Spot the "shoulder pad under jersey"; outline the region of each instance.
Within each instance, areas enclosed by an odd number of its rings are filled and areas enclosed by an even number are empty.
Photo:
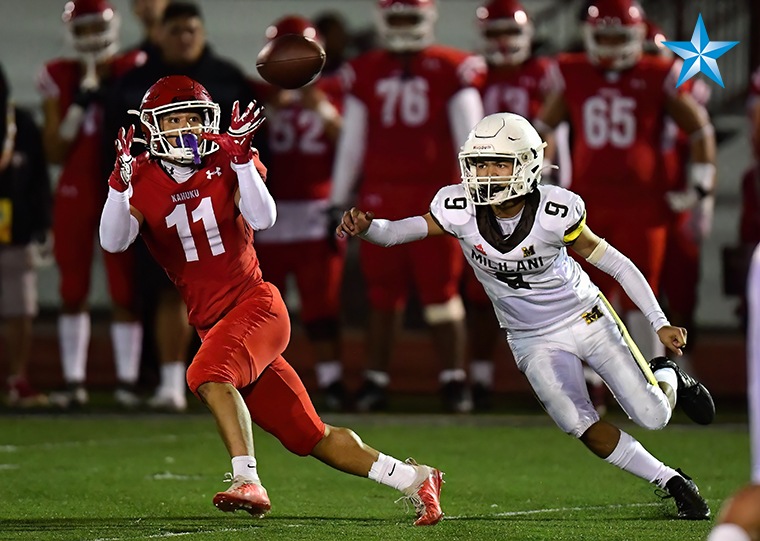
[[[546,230],[556,233],[563,244],[572,244],[580,234],[585,226],[586,215],[585,204],[582,198],[573,192],[557,186],[540,186],[541,196],[541,207],[538,213],[539,224]]]
[[[431,214],[435,221],[447,232],[458,237],[458,228],[468,223],[475,214],[475,209],[473,204],[465,195],[463,186],[461,184],[447,185],[440,189],[432,201],[430,207]]]

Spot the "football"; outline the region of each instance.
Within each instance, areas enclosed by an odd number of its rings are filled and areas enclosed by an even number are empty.
[[[262,78],[271,84],[284,89],[294,89],[302,87],[315,79],[324,66],[326,55],[320,44],[313,40],[298,34],[285,34],[270,41],[260,52],[257,58],[256,67]]]

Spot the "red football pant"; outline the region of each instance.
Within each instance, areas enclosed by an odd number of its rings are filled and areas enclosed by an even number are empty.
[[[427,238],[421,241],[387,248],[365,242],[360,245],[360,262],[367,286],[369,302],[373,308],[384,311],[398,310],[404,306],[407,300],[410,284],[415,287],[420,302],[424,306],[444,303],[457,296],[464,263],[458,240],[448,235]]]
[[[105,197],[105,191],[93,190],[91,186],[59,186],[56,194],[53,215],[54,254],[60,273],[60,294],[65,307],[75,307],[84,305],[87,301],[90,287],[94,245],[95,238]],[[134,255],[134,251],[131,247],[126,252],[114,254],[103,251],[105,267],[111,299],[116,305],[134,311],[136,298],[134,278],[136,272]]]
[[[661,292],[666,297],[670,310],[675,314],[687,319],[683,321],[677,321],[673,324],[688,325],[693,317],[697,302],[697,297],[700,274],[700,245],[686,229],[686,223],[690,219],[689,212],[679,214],[668,227],[668,237],[661,281]]]
[[[187,371],[187,382],[191,391],[197,395],[198,387],[206,382],[229,383],[240,391],[256,424],[276,436],[288,450],[300,455],[308,455],[324,434],[324,424],[317,414],[299,377],[281,355],[289,342],[290,324],[286,307],[278,290],[271,284],[263,282],[252,290],[247,298],[233,308],[207,332],[202,334],[203,343]]]
[[[282,292],[286,292],[286,276],[292,273],[295,278],[301,301],[300,319],[305,323],[328,319],[338,319],[340,311],[340,295],[345,255],[345,250],[335,251],[326,240],[291,243],[284,244],[256,243],[256,249],[264,277]]]

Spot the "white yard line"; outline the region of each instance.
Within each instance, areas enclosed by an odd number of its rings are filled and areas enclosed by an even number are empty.
[[[466,520],[475,518],[525,516],[538,514],[555,513],[604,510],[628,508],[634,508],[660,506],[661,502],[651,502],[647,503],[617,504],[612,504],[600,506],[585,506],[552,508],[546,508],[516,511],[500,512],[474,516],[445,516],[444,520]]]

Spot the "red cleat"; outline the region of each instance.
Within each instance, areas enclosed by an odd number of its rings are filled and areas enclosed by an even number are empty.
[[[240,476],[236,476],[232,481],[232,485],[226,491],[217,493],[213,499],[213,504],[222,511],[227,512],[233,512],[237,510],[243,510],[257,517],[261,517],[271,510],[271,504],[266,489],[258,483]]]
[[[412,488],[408,489],[407,498],[414,505],[417,518],[414,523],[415,526],[431,526],[437,524],[443,518],[443,514],[440,504],[440,494],[443,481],[443,474],[440,470],[424,465],[418,465],[413,459],[409,458],[405,462],[412,465],[418,470],[418,479],[420,479]]]

